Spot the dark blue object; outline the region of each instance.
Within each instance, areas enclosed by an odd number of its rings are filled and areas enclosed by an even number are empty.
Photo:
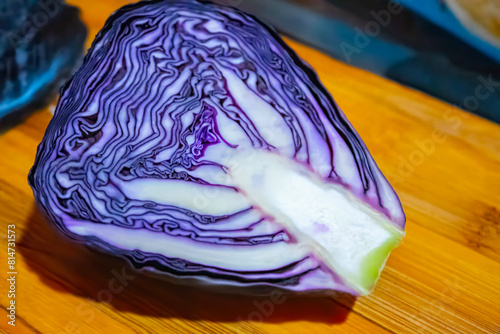
[[[65,81],[74,72],[82,57],[87,33],[87,29],[79,17],[79,10],[59,0],[0,0],[0,131],[21,121],[34,111],[48,104]]]

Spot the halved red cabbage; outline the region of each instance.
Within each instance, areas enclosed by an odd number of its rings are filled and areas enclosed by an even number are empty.
[[[145,1],[123,7],[112,15],[96,38],[81,68],[63,90],[54,116],[39,147],[29,178],[36,200],[57,228],[74,239],[129,260],[134,267],[168,277],[178,277],[219,286],[280,287],[295,291],[343,291],[356,295],[371,291],[390,252],[402,240],[405,218],[397,196],[376,165],[365,146],[313,71],[283,41],[275,31],[254,17],[232,8],[201,1]]]

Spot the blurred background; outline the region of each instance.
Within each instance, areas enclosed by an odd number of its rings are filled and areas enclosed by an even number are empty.
[[[281,32],[297,40],[320,50],[339,60],[364,69],[425,92],[468,111],[500,123],[500,89],[494,89],[500,87],[500,0],[400,0],[396,1],[372,0],[222,0],[221,3],[233,5],[252,13],[276,27]]]
[[[215,2],[240,8],[255,15],[275,27],[285,35],[324,52],[336,59],[422,91],[442,100],[500,124],[500,32],[500,0],[494,0],[242,0],[215,0]],[[45,105],[52,100],[58,89],[78,66],[84,53],[86,30],[79,18],[77,9],[67,5],[61,0],[0,0],[0,131],[18,123],[33,111]]]

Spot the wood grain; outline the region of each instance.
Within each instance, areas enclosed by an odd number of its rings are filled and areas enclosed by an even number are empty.
[[[336,61],[316,51],[287,40],[294,49],[317,70],[322,81],[334,96],[364,140],[377,162],[400,196],[407,215],[407,236],[402,245],[393,252],[373,294],[350,304],[341,304],[325,298],[287,298],[281,303],[270,306],[267,299],[215,294],[194,288],[174,286],[158,280],[133,274],[123,261],[99,254],[68,241],[44,221],[34,207],[33,197],[26,178],[36,150],[51,116],[47,109],[35,114],[24,123],[0,136],[0,219],[1,241],[0,264],[6,267],[6,225],[15,223],[18,235],[17,258],[18,263],[17,324],[15,330],[6,323],[7,288],[2,278],[0,326],[2,332],[25,333],[335,333],[500,333],[500,130],[500,126],[464,112],[421,93]],[[111,12],[128,1],[69,1],[82,8],[83,18],[90,28],[89,44]],[[123,272],[130,277],[118,285],[115,277]],[[267,305],[268,310],[261,311],[258,305]]]

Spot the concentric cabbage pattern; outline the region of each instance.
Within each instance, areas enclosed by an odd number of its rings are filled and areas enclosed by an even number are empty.
[[[375,164],[364,145],[312,70],[289,49],[274,31],[253,17],[233,9],[195,1],[145,1],[120,9],[109,19],[90,49],[81,68],[63,90],[54,116],[40,145],[29,179],[37,201],[57,227],[70,237],[98,248],[127,258],[134,266],[169,276],[195,277],[202,281],[234,285],[267,285],[285,287],[292,290],[331,289],[353,292],[312,252],[296,247],[294,236],[275,219],[250,203],[227,175],[233,152],[244,148],[257,148],[279,153],[303,164],[329,182],[340,184],[387,217],[399,228],[404,228],[404,216],[398,198]],[[133,230],[137,240],[125,248],[114,242],[121,232]],[[248,163],[255,159],[249,153]]]

